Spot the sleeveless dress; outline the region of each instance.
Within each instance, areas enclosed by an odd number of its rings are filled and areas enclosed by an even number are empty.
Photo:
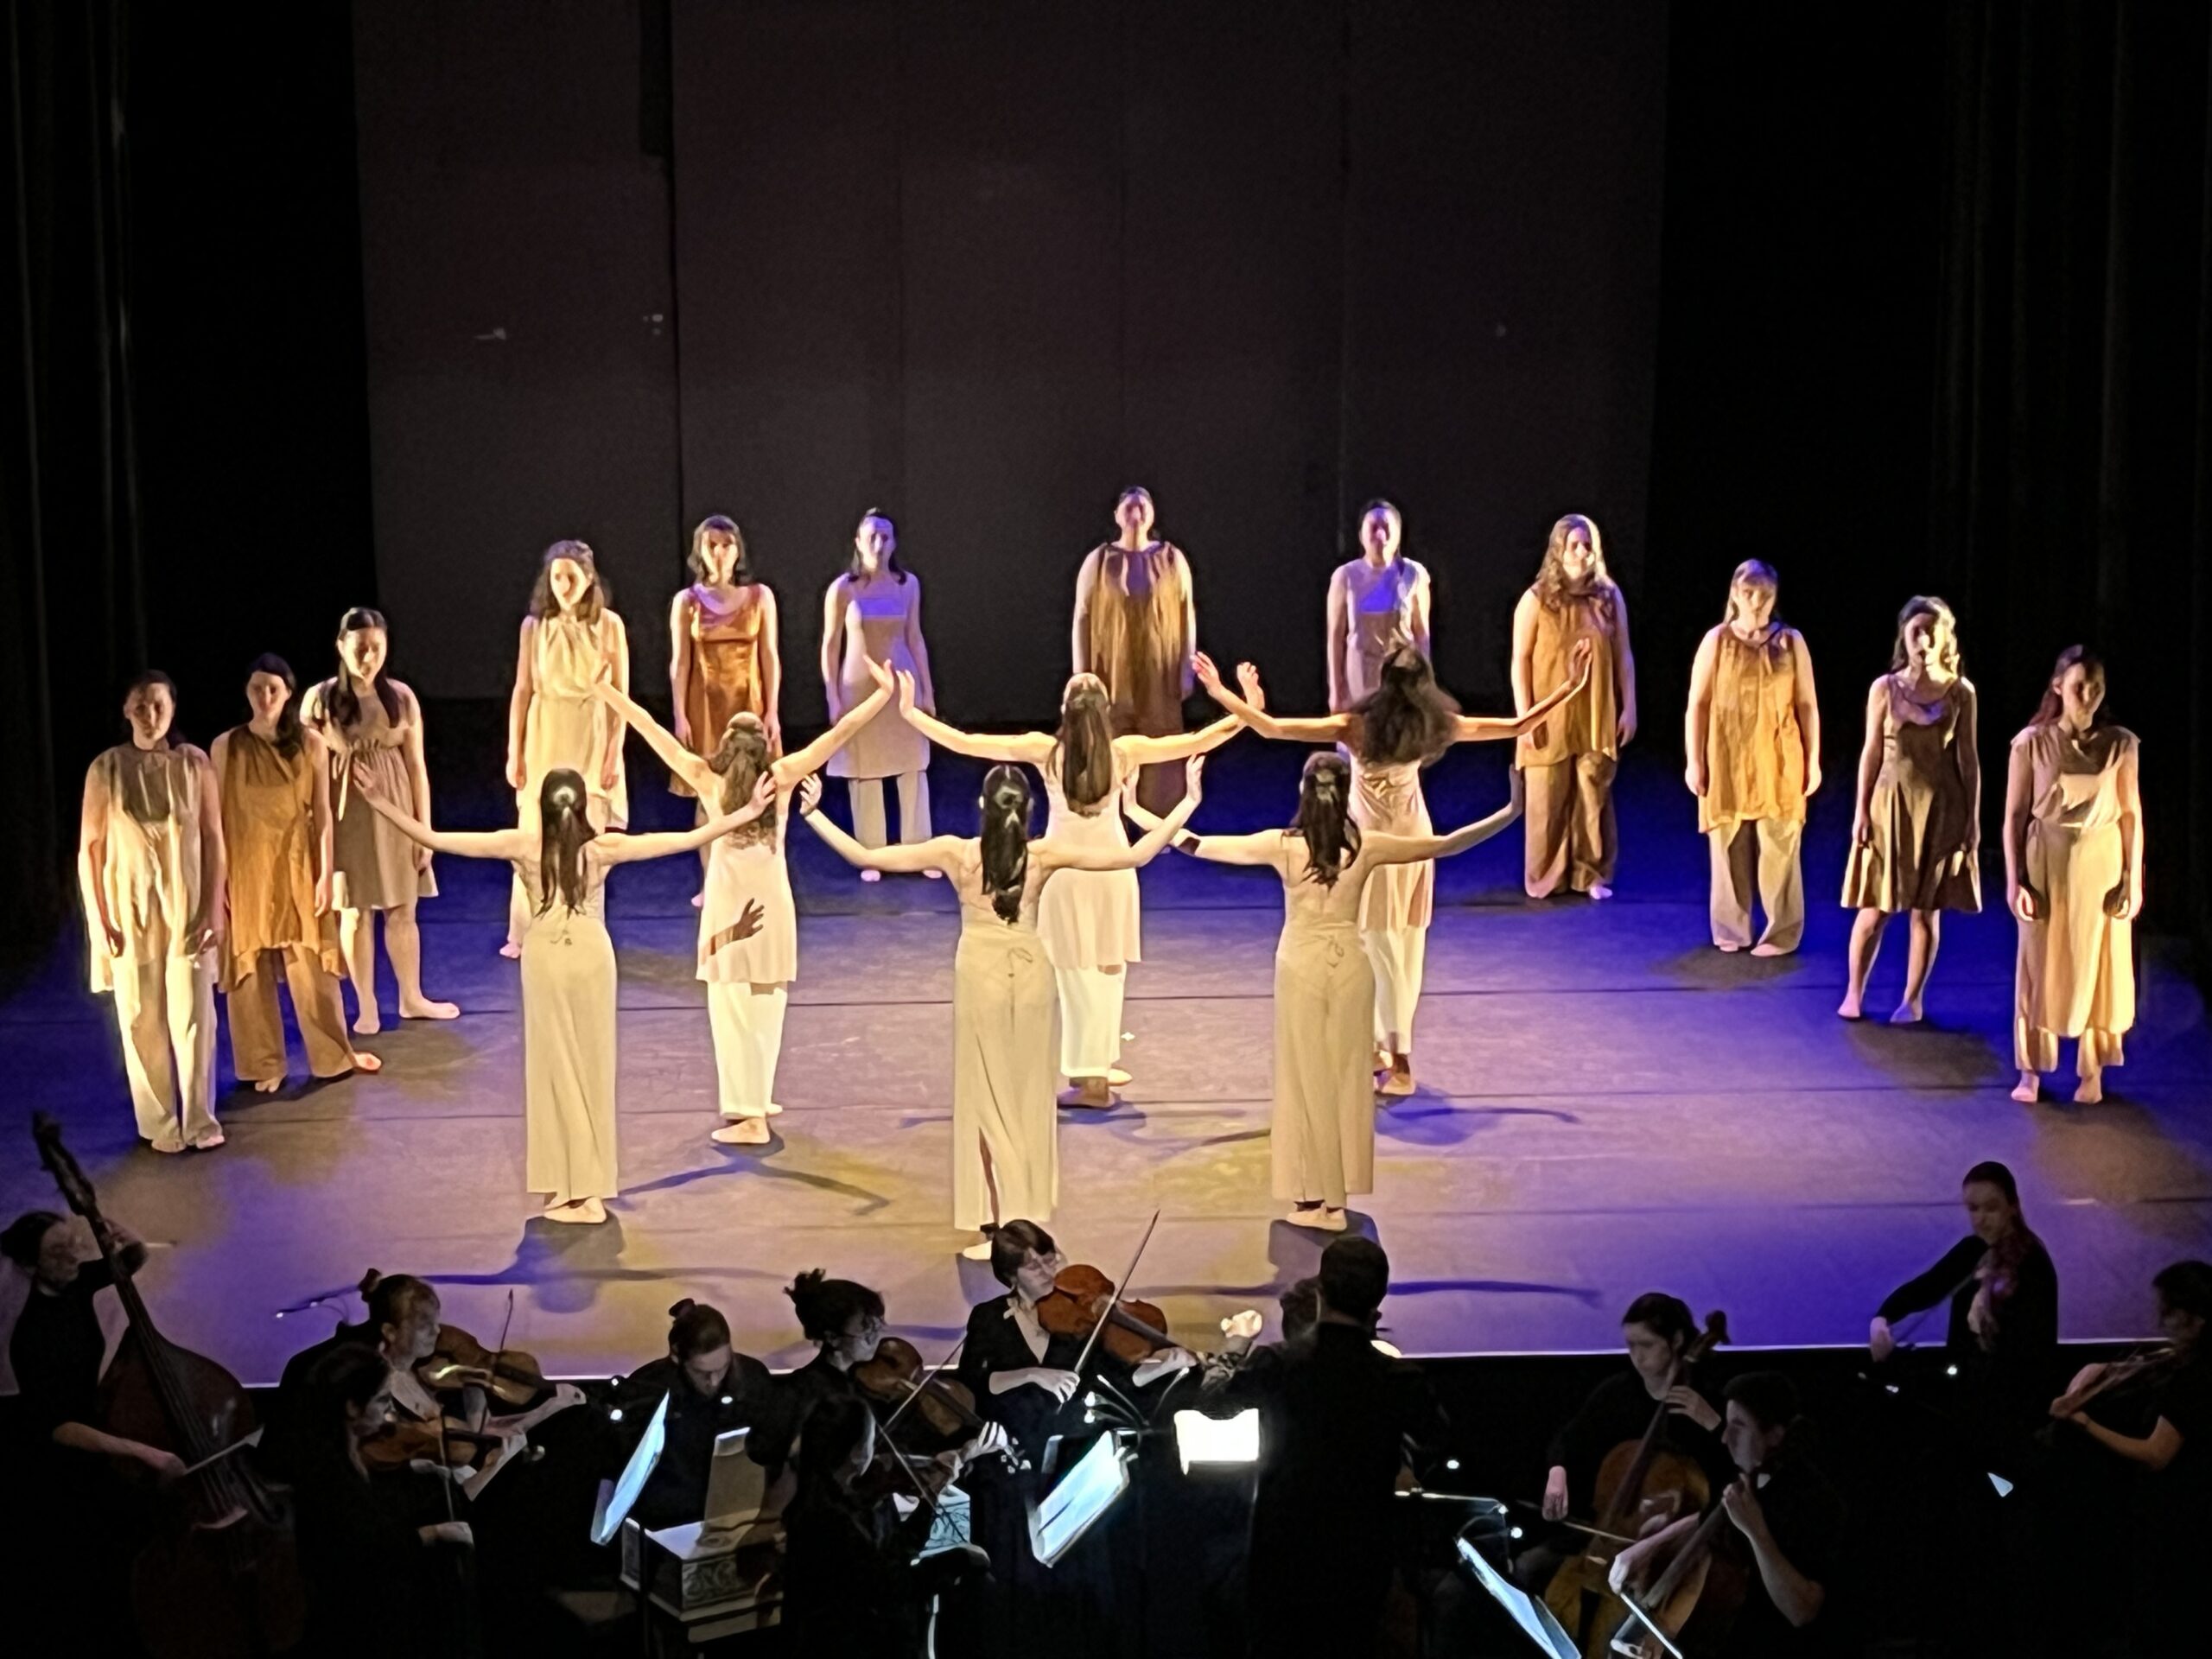
[[[1196,642],[1189,637],[1187,562],[1174,544],[1162,541],[1134,551],[1108,542],[1094,550],[1099,563],[1089,600],[1087,649],[1090,668],[1108,687],[1114,734],[1173,735],[1183,731],[1183,677]],[[1181,766],[1162,764],[1145,767],[1139,796],[1147,809],[1164,815],[1182,798]]]
[[[1376,766],[1363,762],[1354,756],[1351,816],[1364,830],[1396,836],[1427,836],[1434,832],[1421,787],[1419,761]],[[1367,880],[1360,899],[1359,925],[1363,931],[1428,927],[1432,921],[1435,861],[1378,866]]]
[[[1373,1191],[1375,1092],[1370,1065],[1375,994],[1372,972],[1359,937],[1357,919],[1370,870],[1363,855],[1354,860],[1331,887],[1305,879],[1310,863],[1302,839],[1284,834],[1274,862],[1285,892],[1285,920],[1274,958],[1272,1104],[1270,1144],[1273,1195],[1344,1208],[1349,1195]]]
[[[1616,588],[1609,582],[1601,592],[1567,596],[1559,607],[1536,603],[1530,696],[1537,702],[1571,679],[1570,658],[1576,642],[1588,637],[1593,645],[1589,684],[1541,721],[1541,733],[1530,733],[1516,741],[1516,764],[1522,768],[1560,764],[1587,753],[1617,757],[1620,696],[1612,640],[1617,629]]]
[[[1039,905],[1039,929],[1051,963],[1058,969],[1109,969],[1141,959],[1140,888],[1135,869],[1102,871],[1061,869],[1046,887]],[[1090,812],[1077,811],[1065,800],[1057,756],[1040,769],[1050,809],[1044,837],[1061,847],[1122,850],[1131,845],[1116,794],[1111,793]]]
[[[1362,559],[1346,565],[1349,639],[1345,644],[1344,704],[1348,709],[1376,691],[1382,663],[1394,647],[1412,639],[1414,595],[1427,573],[1418,563],[1399,558],[1371,581],[1363,592],[1350,591],[1354,568],[1365,565]]]
[[[594,623],[565,613],[539,618],[532,637],[532,690],[526,718],[524,752],[525,782],[518,797],[518,810],[524,823],[534,823],[539,790],[546,773],[563,767],[582,774],[592,809],[588,813],[596,829],[620,828],[627,823],[626,779],[619,741],[620,720],[592,692],[602,668],[614,660],[624,627],[615,613],[603,610]],[[611,791],[601,787],[597,757],[610,729],[617,735],[615,785]]]
[[[1725,626],[1718,630],[1707,738],[1707,790],[1699,802],[1700,830],[1707,833],[1741,823],[1777,818],[1802,823],[1806,815],[1804,745],[1796,710],[1796,671],[1801,638],[1795,629],[1777,627],[1761,643],[1746,642]]]
[[[2106,915],[2104,900],[2120,883],[2123,862],[2120,773],[2139,747],[2135,734],[2115,726],[2096,730],[2102,751],[2078,744],[2056,723],[2030,727],[2013,740],[2013,751],[2024,753],[2033,771],[2024,876],[2045,902],[2040,920],[2018,923],[2015,1024],[2016,1062],[2022,1071],[2055,1071],[2059,1038],[2079,1038],[2082,1070],[2124,1064],[2123,1034],[2135,1023],[2135,991],[2132,955],[2133,921]]]
[[[693,753],[708,759],[715,753],[730,719],[741,711],[766,716],[765,686],[760,667],[763,606],[758,583],[739,588],[737,601],[728,610],[715,609],[711,595],[699,585],[687,589],[691,658],[684,709]],[[694,792],[679,774],[671,774],[670,792],[688,798]]]
[[[245,725],[226,733],[225,767],[219,782],[226,849],[229,920],[220,987],[227,993],[257,972],[264,950],[302,956],[334,976],[344,973],[334,915],[317,916],[315,908],[315,757],[305,743],[289,759]]]
[[[616,1196],[617,1189],[616,1035],[617,976],[614,952],[603,920],[606,868],[585,849],[583,904],[571,912],[556,892],[550,906],[538,912],[540,872],[536,859],[514,861],[516,874],[528,897],[521,953],[524,1064],[526,1189],[559,1202]]]
[[[796,912],[780,823],[755,820],[733,835],[721,836],[710,846],[700,916],[698,980],[711,984],[786,984],[797,979]],[[709,952],[714,937],[736,922],[748,902],[758,902],[763,912],[760,930],[749,938],[727,943]]]
[[[1052,1025],[1054,980],[1038,929],[1039,882],[1033,874],[1027,884],[1018,924],[1001,920],[972,874],[957,881],[962,921],[954,979],[953,1221],[956,1227],[972,1230],[994,1219],[991,1192],[997,1191],[996,1219],[1047,1221],[1057,1203],[1058,1172]],[[1065,874],[1041,884],[1047,892]]]
[[[373,694],[361,701],[353,725],[340,728],[330,711],[328,699],[334,683],[325,683],[319,694],[321,717],[316,725],[329,749],[332,767],[331,796],[334,812],[333,900],[334,908],[366,911],[391,909],[438,893],[435,874],[427,862],[417,869],[418,846],[356,796],[350,785],[351,763],[365,762],[380,793],[391,801],[412,805],[413,787],[404,747],[416,726],[411,694],[401,697],[403,714],[397,725],[387,719],[381,701]]]
[[[913,675],[918,668],[905,639],[909,613],[919,590],[918,579],[910,575],[903,582],[880,578],[860,588],[848,575],[834,584],[842,601],[842,655],[838,678],[842,707],[850,709],[876,690],[867,664],[871,659]],[[830,775],[855,779],[877,779],[925,771],[931,760],[928,740],[887,704],[827,764]]]
[[[1955,677],[1936,705],[1919,705],[1905,696],[1895,673],[1884,677],[1883,759],[1870,804],[1871,843],[1852,847],[1841,898],[1845,907],[1892,912],[1946,909],[1974,913],[1981,908],[1977,861],[1970,857],[1955,872],[1953,859],[1967,843],[1970,802],[1955,741],[1967,682]]]

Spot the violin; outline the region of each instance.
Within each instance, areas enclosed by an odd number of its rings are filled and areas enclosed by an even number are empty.
[[[1662,1394],[1640,1440],[1621,1442],[1601,1462],[1595,1486],[1596,1525],[1583,1529],[1590,1541],[1583,1554],[1562,1564],[1544,1592],[1546,1604],[1568,1631],[1579,1633],[1587,1659],[1599,1659],[1611,1649],[1608,1634],[1625,1611],[1608,1586],[1611,1567],[1624,1540],[1636,1538],[1655,1520],[1663,1522],[1704,1508],[1713,1497],[1707,1471],[1696,1459],[1662,1446],[1659,1441],[1672,1408]],[[1713,1348],[1729,1340],[1726,1313],[1709,1313],[1703,1330],[1685,1346],[1669,1376],[1669,1390],[1683,1382]]]
[[[874,1402],[908,1410],[943,1439],[952,1440],[981,1431],[985,1421],[977,1414],[972,1392],[957,1380],[935,1378],[912,1344],[895,1336],[880,1338],[874,1359],[854,1365],[849,1374],[860,1390]]]
[[[90,1183],[62,1141],[60,1126],[49,1115],[37,1113],[33,1131],[41,1157],[72,1211],[90,1224],[130,1325],[99,1388],[100,1426],[108,1433],[169,1451],[188,1467],[164,1490],[163,1522],[133,1563],[130,1592],[138,1631],[153,1659],[201,1659],[289,1650],[305,1635],[306,1595],[294,1549],[289,1505],[261,1478],[250,1452],[258,1435],[245,1389],[224,1366],[163,1338],[121,1262]]]
[[[481,1388],[491,1400],[512,1408],[526,1407],[551,1388],[534,1355],[513,1349],[488,1350],[463,1328],[442,1323],[433,1351],[414,1367],[417,1378],[433,1393],[445,1393],[472,1387]]]
[[[373,1473],[404,1469],[420,1459],[459,1470],[485,1467],[500,1453],[504,1442],[500,1435],[453,1424],[395,1418],[359,1446],[363,1462]]]
[[[1166,1332],[1166,1317],[1156,1306],[1137,1300],[1116,1297],[1116,1284],[1095,1267],[1078,1263],[1064,1268],[1055,1278],[1053,1290],[1036,1304],[1035,1312],[1040,1325],[1047,1333],[1089,1341],[1096,1332],[1098,1344],[1128,1365],[1138,1365],[1160,1350],[1179,1345]]]
[[[2052,1422],[2041,1426],[2034,1437],[2039,1444],[2050,1445],[2059,1422],[2069,1420],[2098,1398],[2121,1394],[2160,1376],[2168,1370],[2189,1357],[2191,1351],[2179,1344],[2168,1342],[2147,1345],[2112,1362],[2092,1363],[2077,1374],[2067,1392],[2053,1402],[2050,1408]]]

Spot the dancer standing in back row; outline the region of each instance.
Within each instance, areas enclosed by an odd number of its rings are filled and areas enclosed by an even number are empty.
[[[1916,596],[1901,610],[1891,669],[1869,688],[1852,844],[1841,901],[1858,911],[1850,938],[1847,991],[1837,1012],[1845,1019],[1860,1018],[1866,984],[1890,915],[1904,911],[1910,918],[1910,954],[1904,995],[1890,1022],[1906,1025],[1923,1019],[1924,990],[1939,948],[1942,911],[1979,912],[1980,903],[1978,862],[1980,777],[1976,750],[1977,700],[1974,686],[1962,676],[1955,614],[1940,598]]]
[[[1332,714],[1348,711],[1378,690],[1384,660],[1400,645],[1408,646],[1424,660],[1430,659],[1430,578],[1424,566],[1402,556],[1402,518],[1396,506],[1379,499],[1363,510],[1358,533],[1363,556],[1338,567],[1328,587],[1326,660],[1328,708]]]
[[[1116,502],[1117,537],[1092,550],[1078,569],[1072,631],[1072,671],[1096,676],[1107,689],[1115,735],[1169,736],[1183,730],[1182,703],[1192,689],[1191,661],[1198,637],[1194,594],[1188,562],[1179,548],[1154,536],[1154,505],[1147,489],[1133,486]],[[1179,768],[1154,760],[1140,782],[1140,796],[1148,809],[1159,813],[1173,806],[1181,779]]]
[[[1238,670],[1247,696],[1228,691],[1211,660],[1201,652],[1193,661],[1198,680],[1211,696],[1262,737],[1299,741],[1337,741],[1352,756],[1353,817],[1363,830],[1396,836],[1427,836],[1433,831],[1421,785],[1421,772],[1454,743],[1518,738],[1588,684],[1591,646],[1578,641],[1570,664],[1574,676],[1522,715],[1512,719],[1467,716],[1436,683],[1429,661],[1409,645],[1394,646],[1373,674],[1373,688],[1352,709],[1322,718],[1281,718],[1267,714],[1258,672],[1248,663]],[[1427,860],[1377,868],[1366,883],[1360,905],[1360,939],[1375,976],[1376,1091],[1392,1097],[1410,1095],[1416,1089],[1412,1067],[1413,1027],[1424,975],[1427,932],[1433,918],[1433,863]]]
[[[872,508],[856,525],[849,568],[831,583],[825,594],[820,664],[832,724],[870,696],[878,668],[912,674],[922,708],[934,709],[934,692],[921,623],[921,583],[898,560],[896,528],[888,517]],[[881,780],[896,778],[900,811],[900,840],[907,844],[925,841],[932,835],[928,784],[929,745],[921,734],[887,715],[866,725],[830,760],[830,773],[847,779],[855,836],[865,847],[882,847],[887,839]],[[880,880],[879,871],[864,868],[862,880]]]
[[[784,1110],[772,1098],[790,988],[797,972],[797,917],[786,861],[789,798],[799,785],[876,717],[890,699],[887,690],[874,689],[822,736],[790,757],[774,758],[765,724],[758,715],[742,710],[731,717],[710,759],[696,756],[609,681],[601,681],[596,691],[701,799],[734,811],[751,797],[760,779],[768,779],[776,791],[768,810],[736,834],[716,840],[709,847],[706,888],[699,926],[697,978],[705,982],[717,1068],[721,1123],[709,1137],[724,1145],[762,1145],[770,1139],[766,1119]],[[758,916],[757,933],[737,926],[748,913]]]
[[[1130,844],[1115,799],[1141,768],[1184,761],[1217,748],[1240,728],[1234,716],[1175,736],[1114,735],[1108,691],[1097,676],[1079,672],[1065,685],[1059,731],[995,737],[962,733],[912,705],[901,711],[931,741],[956,753],[990,761],[1036,766],[1045,782],[1049,813],[1046,836],[1057,845],[1116,852]],[[1063,1106],[1105,1109],[1113,1104],[1113,1089],[1130,1080],[1119,1067],[1128,963],[1141,960],[1139,887],[1133,868],[1071,868],[1044,890],[1038,925],[1054,973],[1061,1014],[1061,1070],[1071,1086],[1059,1099]],[[890,684],[887,671],[877,670],[879,684]]]
[[[1636,680],[1625,601],[1606,571],[1598,527],[1582,514],[1567,514],[1552,528],[1537,578],[1516,605],[1510,678],[1516,710],[1522,713],[1574,675],[1569,665],[1576,645],[1586,639],[1593,645],[1589,684],[1567,707],[1521,740],[1516,762],[1526,777],[1528,808],[1523,885],[1530,898],[1546,898],[1562,885],[1599,900],[1610,898],[1618,856],[1618,833],[1611,790],[1619,750],[1633,739],[1637,725]]]
[[[685,749],[700,760],[712,757],[734,715],[748,712],[763,721],[771,753],[781,753],[782,742],[779,715],[781,672],[778,612],[774,593],[754,575],[741,532],[733,519],[717,513],[703,519],[695,530],[686,564],[695,581],[677,595],[671,606],[670,676],[674,735]],[[684,797],[696,793],[683,772],[671,769],[670,791]],[[708,816],[703,799],[699,817]]]

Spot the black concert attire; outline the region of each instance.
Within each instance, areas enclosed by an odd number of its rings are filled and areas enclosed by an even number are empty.
[[[457,1659],[480,1652],[471,1552],[454,1545],[426,1545],[410,1515],[404,1473],[372,1481],[345,1459],[302,1442],[293,1488],[299,1561],[309,1596],[308,1633],[299,1651],[329,1659],[382,1659],[395,1653]]]
[[[664,1449],[632,1512],[643,1527],[652,1530],[703,1519],[717,1436],[739,1428],[759,1430],[772,1411],[776,1380],[763,1363],[751,1357],[734,1352],[731,1365],[713,1394],[700,1395],[680,1363],[666,1357],[639,1368],[616,1388],[611,1403],[623,1413],[618,1438],[623,1459],[634,1449],[663,1396],[667,1398]],[[753,1437],[747,1435],[748,1454],[753,1451]]]
[[[20,1389],[19,1411],[28,1436],[51,1445],[52,1431],[67,1421],[96,1427],[98,1388],[106,1344],[92,1299],[114,1284],[113,1275],[105,1260],[85,1263],[70,1284],[51,1294],[41,1284],[32,1284],[10,1340],[10,1357]]]
[[[1837,1651],[1839,1576],[1845,1541],[1846,1508],[1841,1497],[1810,1459],[1785,1450],[1758,1491],[1758,1500],[1777,1551],[1800,1575],[1822,1586],[1822,1609],[1808,1624],[1796,1628],[1779,1611],[1766,1591],[1748,1541],[1730,1521],[1719,1523],[1726,1535],[1717,1545],[1746,1575],[1745,1599],[1724,1639],[1710,1650],[1717,1659],[1805,1659]]]
[[[823,1350],[809,1364],[771,1380],[771,1385],[760,1397],[758,1419],[747,1440],[748,1454],[767,1469],[772,1482],[784,1472],[809,1414],[825,1398],[863,1398],[848,1370],[839,1369]]]
[[[1994,1300],[1995,1328],[1986,1344],[1971,1330],[1968,1316],[1980,1287],[1976,1270],[1993,1248],[1971,1235],[1955,1246],[1934,1267],[1891,1292],[1877,1312],[1893,1325],[1901,1318],[1934,1307],[1948,1296],[1949,1306],[1945,1350],[1948,1363],[1957,1367],[1961,1422],[1979,1440],[1984,1455],[2006,1448],[2041,1421],[2057,1389],[2058,1284],[2055,1267],[2040,1240],[2031,1237],[2014,1272],[2011,1293]]]
[[[332,1335],[294,1354],[285,1363],[276,1394],[258,1416],[264,1432],[260,1451],[263,1469],[276,1478],[289,1480],[292,1468],[313,1455],[302,1439],[313,1432],[299,1421],[307,1377],[321,1357],[342,1345],[378,1346],[378,1335],[369,1324],[350,1325],[341,1321]]]
[[[900,1521],[890,1497],[865,1500],[828,1479],[803,1480],[798,1495],[785,1513],[785,1599],[782,1617],[786,1649],[796,1654],[885,1656],[885,1659],[903,1659],[923,1653],[928,1586],[913,1564],[934,1520],[925,1503]]]
[[[1444,1437],[1446,1421],[1418,1367],[1381,1354],[1363,1329],[1326,1320],[1290,1344],[1253,1350],[1241,1367],[1204,1394],[1202,1409],[1223,1416],[1255,1406],[1260,1410],[1262,1454],[1248,1555],[1247,1624],[1251,1653],[1262,1656],[1307,1650],[1338,1656],[1370,1653],[1394,1567],[1392,1497],[1408,1441],[1433,1446]]]

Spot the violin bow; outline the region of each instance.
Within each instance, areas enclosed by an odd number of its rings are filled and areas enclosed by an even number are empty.
[[[1074,1370],[1080,1379],[1091,1358],[1114,1305],[1126,1297],[1132,1275],[1141,1262],[1159,1221],[1162,1211],[1156,1208],[1148,1222],[1124,1273],[1109,1296],[1109,1306],[1100,1313],[1079,1356]]]
[[[911,1386],[908,1391],[881,1426],[882,1431],[887,1433],[896,1425],[915,1399],[920,1396],[959,1354],[965,1342],[965,1332],[943,1360],[927,1370],[918,1382]]]

